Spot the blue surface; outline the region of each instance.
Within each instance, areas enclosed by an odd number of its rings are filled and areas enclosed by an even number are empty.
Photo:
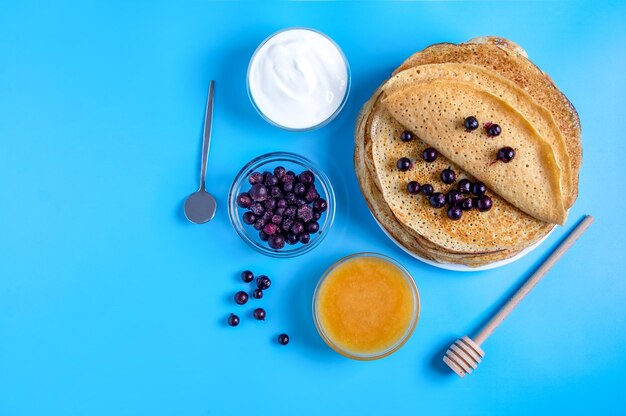
[[[626,3],[527,2],[523,3],[319,3],[103,2],[99,4],[1,1],[0,16],[0,415],[68,415],[407,414],[527,414],[624,414],[626,330],[626,287],[623,236],[626,228],[621,189],[626,151],[624,125]],[[459,42],[482,34],[498,34],[518,41],[577,106],[583,125],[584,159],[578,200],[565,227],[559,228],[542,247],[517,263],[495,271],[461,274],[439,270],[411,259],[385,237],[368,213],[352,169],[352,128],[359,107],[389,72],[411,53],[437,41]],[[334,259],[368,249],[397,257],[413,274],[422,295],[422,316],[412,339],[396,354],[375,362],[353,362],[334,353],[318,338],[310,314],[311,295],[318,276]],[[329,175],[337,191],[338,211],[332,234],[313,252],[296,259],[270,259],[254,252],[237,237],[227,219],[225,194],[239,167],[258,154],[279,150],[303,153],[317,161]],[[319,131],[292,134],[270,126],[255,113],[245,94],[246,63],[258,43],[274,30],[296,25],[310,26],[328,34],[341,45],[352,66],[353,90],[347,106],[336,120]],[[586,212],[596,215],[596,223],[484,345],[487,355],[479,370],[463,381],[440,367],[441,352],[455,337],[471,333],[547,254]],[[196,188],[203,114],[208,80],[217,80],[213,143],[207,185],[218,198],[219,210],[214,221],[201,227],[186,223],[180,207],[185,196]],[[223,324],[230,311],[249,314],[256,301],[242,308],[232,304],[232,294],[243,287],[236,275],[246,267],[275,279],[262,304],[269,310],[265,324],[246,318],[236,330]],[[276,346],[274,336],[284,331],[292,335],[289,347]]]

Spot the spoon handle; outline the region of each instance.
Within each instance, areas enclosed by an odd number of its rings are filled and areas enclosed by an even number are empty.
[[[208,98],[206,108],[204,124],[202,157],[201,168],[200,190],[205,190],[205,181],[209,150],[211,133],[213,109],[214,86],[214,82],[215,81],[211,80],[209,86],[208,94]]]
[[[593,222],[594,218],[590,215],[586,215],[582,221],[577,226],[561,243],[524,284],[502,308],[477,335],[474,339],[476,344],[481,345],[484,341],[521,301],[535,286],[574,243]]]

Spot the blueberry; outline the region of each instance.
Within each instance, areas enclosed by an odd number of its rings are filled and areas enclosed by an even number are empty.
[[[266,200],[265,200],[263,204],[264,207],[266,211],[273,211],[276,207],[276,199],[270,198]]]
[[[447,211],[447,215],[450,219],[455,221],[460,219],[462,216],[462,211],[460,207],[452,206],[454,207],[450,207]]]
[[[413,166],[413,165],[410,159],[405,157],[401,157],[396,163],[396,166],[399,171],[406,171],[410,170]]]
[[[307,232],[313,234],[318,232],[319,230],[319,223],[317,222],[308,222],[306,228]]]
[[[464,126],[467,131],[471,131],[475,130],[479,127],[479,123],[475,116],[470,116],[464,119]]]
[[[241,273],[241,279],[246,283],[250,283],[254,279],[254,275],[251,271],[247,270]]]
[[[280,334],[278,337],[278,343],[283,346],[288,344],[289,342],[289,336],[286,334]]]
[[[292,219],[293,219],[296,217],[297,213],[297,208],[293,206],[289,206],[285,211],[284,216],[285,217]]]
[[[479,211],[483,212],[488,211],[492,208],[492,199],[488,196],[485,195],[478,199],[476,205]]]
[[[434,189],[432,185],[428,184],[425,184],[421,186],[421,191],[423,195],[428,196],[432,195],[434,191]]]
[[[282,222],[281,227],[284,231],[290,231],[290,230],[294,223],[294,220],[290,218],[286,218],[284,217]]]
[[[263,219],[257,219],[253,226],[255,228],[253,229],[260,230],[258,231],[262,230],[266,223]]]
[[[464,193],[470,193],[472,185],[471,181],[467,179],[461,179],[458,183],[457,188],[459,192]]]
[[[248,225],[252,225],[257,219],[256,215],[254,213],[250,212],[245,212],[242,217],[243,222]]]
[[[292,245],[297,243],[298,241],[298,236],[292,233],[288,233],[286,239],[285,239],[287,244]]]
[[[228,322],[227,320],[229,326],[234,327],[238,326],[240,322],[240,318],[236,315],[232,313],[231,313],[228,318]]]
[[[279,186],[272,186],[270,189],[270,195],[274,198],[282,198],[283,194],[283,192]]]
[[[467,211],[471,210],[474,206],[474,202],[473,199],[468,197],[469,198],[464,198],[460,203],[459,205],[462,210]]]
[[[252,204],[250,208],[250,211],[258,217],[262,216],[264,214],[265,210],[265,209],[262,203],[257,202],[253,204]]]
[[[324,212],[327,210],[328,206],[326,199],[320,198],[313,203],[313,209],[317,212]]]
[[[318,221],[321,217],[321,213],[316,211],[313,212],[313,216],[312,220],[314,221]]]
[[[276,204],[277,208],[286,208],[288,204],[286,200],[287,199],[282,198],[280,199],[278,199]]]
[[[271,219],[273,216],[274,215],[272,211],[266,211],[261,218],[265,224],[271,222]]]
[[[296,202],[297,197],[296,196],[293,192],[288,192],[285,196],[285,198],[289,204],[295,204]]]
[[[456,179],[456,175],[455,173],[452,169],[448,168],[442,171],[440,175],[442,182],[446,184],[452,184]]]
[[[497,159],[505,163],[507,163],[511,161],[515,156],[515,150],[512,148],[507,146],[502,148],[498,150],[497,155]]]
[[[268,223],[263,227],[263,231],[269,235],[272,236],[279,230],[279,228],[276,224],[272,223]]]
[[[294,184],[293,182],[283,183],[283,191],[286,192],[292,192],[294,188]]]
[[[274,169],[274,174],[279,180],[285,175],[286,171],[285,167],[279,166]]]
[[[290,230],[293,234],[297,235],[301,235],[305,231],[305,227],[303,223],[299,221],[295,221],[293,225]]]
[[[277,215],[282,218],[286,209],[287,208],[276,208],[276,210],[274,210],[274,214]],[[272,222],[274,222],[273,220]]]
[[[269,237],[268,244],[272,249],[278,249],[276,250],[282,249],[285,245],[284,237],[283,237],[279,234],[274,234]]]
[[[265,275],[261,275],[256,279],[257,287],[262,290],[267,290],[271,285],[271,280]]]
[[[436,149],[432,148],[427,148],[423,151],[422,156],[422,158],[427,162],[433,162],[437,159],[438,155],[438,153]]]
[[[275,186],[279,183],[279,179],[274,175],[272,173],[270,176],[269,174],[265,182],[267,186]]]
[[[306,170],[301,173],[300,172],[299,178],[300,182],[306,185],[310,185],[314,182],[315,178],[313,173],[308,170]]]
[[[261,184],[262,183],[264,179],[262,174],[258,172],[253,172],[253,173],[249,175],[248,180],[251,185],[257,184]]]
[[[460,192],[456,190],[452,190],[446,195],[447,202],[450,206],[454,206],[458,205],[461,201],[462,200],[462,196]]]
[[[297,209],[297,214],[298,218],[305,222],[310,222],[313,217],[313,210],[310,206],[306,205],[304,205]]]
[[[250,195],[246,192],[242,192],[237,196],[236,201],[238,206],[244,208],[248,208],[252,205],[253,201]]]
[[[313,202],[319,198],[319,194],[316,189],[314,185],[311,185],[306,191],[304,196],[305,200],[309,203]]]
[[[501,128],[498,124],[494,124],[490,122],[485,124],[485,129],[489,137],[495,137],[501,134]]]
[[[295,183],[293,191],[296,196],[304,195],[306,191],[306,186],[302,183]]]
[[[412,140],[413,140],[414,137],[413,134],[409,131],[406,130],[401,133],[400,138],[403,142],[408,142]]]
[[[249,193],[253,200],[257,202],[260,202],[265,201],[268,197],[268,188],[261,184],[254,184],[250,189]]]
[[[239,291],[234,295],[234,299],[236,303],[240,305],[244,305],[248,300],[248,294],[245,292],[243,291]]]
[[[258,308],[254,310],[253,315],[255,319],[264,321],[266,317],[266,311],[262,308]]]
[[[257,288],[252,293],[252,297],[256,299],[261,299],[263,296],[263,292],[262,290]]]
[[[285,184],[294,182],[295,178],[295,173],[291,171],[287,171],[280,179],[280,181]]]
[[[259,232],[259,238],[263,241],[268,241],[269,239],[269,235],[262,230],[260,231]]]
[[[303,197],[297,197],[296,200],[296,205],[299,207],[303,207],[301,206],[307,205],[308,207],[308,201]]]
[[[412,195],[419,194],[421,188],[418,182],[414,181],[410,181],[407,185],[407,189],[408,193]]]
[[[282,221],[283,217],[280,215],[278,215],[277,213],[273,215],[271,219],[272,224],[274,224],[279,225]]]
[[[435,208],[439,208],[443,207],[446,203],[446,199],[445,195],[439,192],[434,192],[429,198],[429,202],[431,206]]]
[[[485,193],[487,189],[485,184],[482,182],[478,181],[474,183],[473,183],[471,188],[471,192],[476,196],[478,197],[482,197]]]
[[[310,234],[308,233],[304,233],[299,236],[299,241],[303,244],[308,244],[310,241]]]

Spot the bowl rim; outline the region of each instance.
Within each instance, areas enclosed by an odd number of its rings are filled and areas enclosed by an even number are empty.
[[[376,252],[358,252],[343,257],[337,260],[327,268],[317,282],[314,292],[312,302],[312,309],[314,324],[320,336],[329,347],[338,353],[349,358],[361,361],[369,361],[384,358],[399,350],[411,337],[418,323],[421,310],[421,303],[419,290],[410,272],[400,263],[392,257]],[[413,302],[414,306],[412,319],[410,325],[402,336],[395,344],[383,351],[372,354],[358,354],[345,350],[333,342],[325,333],[319,320],[318,315],[317,306],[319,291],[328,275],[338,266],[348,261],[362,257],[375,257],[388,262],[400,270],[403,276],[410,286],[413,297]]]
[[[287,131],[300,132],[305,132],[315,130],[325,126],[336,118],[346,105],[351,89],[351,69],[348,60],[340,46],[329,36],[318,30],[309,27],[301,26],[291,26],[276,31],[267,36],[257,47],[250,58],[246,72],[246,89],[249,100],[256,111],[265,121],[274,126]],[[250,88],[250,75],[252,64],[258,53],[269,40],[281,33],[292,30],[304,30],[316,33],[327,39],[334,45],[341,56],[346,67],[347,79],[346,87],[344,95],[340,104],[334,112],[325,119],[316,125],[300,128],[296,128],[284,126],[278,123],[266,116],[256,103]]]
[[[264,154],[254,158],[243,166],[236,175],[230,187],[228,197],[228,211],[230,222],[240,238],[259,253],[276,258],[290,258],[304,254],[312,250],[322,242],[331,229],[334,222],[336,208],[335,193],[329,178],[317,164],[303,156],[289,152],[278,151]],[[260,169],[264,165],[281,161],[298,164],[315,175],[324,197],[328,204],[328,209],[324,212],[323,219],[318,232],[313,235],[309,244],[299,244],[293,248],[276,250],[258,242],[244,229],[251,226],[243,224],[239,215],[239,208],[236,202],[236,198],[245,180],[249,174]]]

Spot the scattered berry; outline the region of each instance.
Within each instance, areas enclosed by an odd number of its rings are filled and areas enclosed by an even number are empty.
[[[479,211],[483,212],[488,211],[492,208],[492,199],[488,196],[485,195],[477,199],[476,204],[477,207]]]
[[[286,334],[280,334],[278,337],[278,343],[281,345],[287,345],[289,342],[289,336]]]
[[[408,193],[412,195],[419,194],[421,188],[418,182],[414,181],[410,181],[407,185],[407,189]]]
[[[442,171],[440,176],[442,181],[446,184],[452,184],[456,179],[456,175],[455,173],[452,169],[448,168]]]
[[[460,219],[462,216],[462,211],[460,207],[456,206],[453,206],[448,209],[447,214],[447,215],[450,219],[455,221]]]
[[[429,198],[429,204],[435,208],[439,208],[443,207],[446,203],[446,196],[439,192],[435,192],[437,193],[433,193]]]
[[[266,311],[262,308],[256,308],[253,313],[253,315],[255,319],[264,321],[266,317]]]
[[[427,148],[423,151],[422,156],[422,158],[427,162],[433,162],[437,159],[438,155],[438,153],[436,149],[432,148]]]
[[[498,150],[497,155],[497,159],[505,163],[507,163],[511,161],[515,156],[515,150],[512,148],[507,146],[502,148]]]
[[[455,206],[459,204],[463,198],[461,193],[459,191],[455,190],[451,190],[447,195],[446,197],[448,205],[453,206]]]
[[[240,322],[240,318],[236,315],[234,314],[232,312],[228,318],[228,325],[232,327],[234,327],[238,326]]]
[[[495,137],[500,135],[501,133],[501,127],[497,124],[493,124],[495,123],[487,122],[484,127],[486,132],[489,137]]]
[[[404,172],[410,170],[413,166],[411,160],[405,157],[403,157],[398,160],[396,164],[397,169]]]
[[[461,179],[458,183],[457,189],[462,193],[470,193],[472,184],[468,179]]]
[[[271,285],[271,281],[266,275],[262,275],[257,278],[256,283],[257,283],[257,287],[262,290],[267,290]]]
[[[471,188],[471,192],[476,196],[478,197],[482,197],[485,193],[487,189],[485,184],[482,182],[478,181],[474,183],[473,183]]]
[[[243,291],[240,291],[236,293],[234,297],[236,303],[240,305],[244,305],[248,300],[248,295],[247,293]]]
[[[460,203],[459,205],[462,210],[467,211],[471,210],[474,206],[474,204],[473,199],[468,197],[469,198],[464,198]]]
[[[413,140],[414,137],[413,134],[409,131],[406,130],[401,133],[400,138],[403,142],[408,142],[412,140]]]
[[[429,184],[424,184],[423,186],[422,184],[421,190],[422,194],[426,196],[429,196],[433,194],[434,190],[433,186]]]
[[[254,290],[252,294],[252,297],[256,299],[261,299],[263,296],[263,292],[262,290],[257,288],[257,289]]]
[[[246,270],[241,273],[241,280],[242,278],[243,282],[248,283],[252,282],[254,278],[254,275],[252,271]]]
[[[479,127],[479,123],[475,116],[470,116],[466,118],[465,117],[464,124],[465,128],[467,131],[471,131],[475,130]]]

